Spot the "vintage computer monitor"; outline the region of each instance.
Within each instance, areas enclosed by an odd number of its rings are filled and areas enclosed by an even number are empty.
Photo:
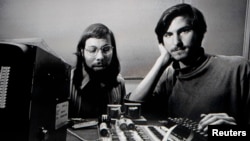
[[[6,141],[66,141],[66,130],[68,115],[68,102],[71,67],[61,59],[47,49],[36,45],[40,44],[34,45],[20,42],[0,42],[0,141]]]

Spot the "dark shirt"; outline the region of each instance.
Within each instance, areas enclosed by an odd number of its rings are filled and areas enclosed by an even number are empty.
[[[183,117],[188,118],[199,121],[202,113],[206,114],[211,113],[226,113],[230,116],[234,117],[238,124],[250,124],[250,64],[248,60],[242,57],[238,56],[209,55],[207,55],[206,59],[201,63],[193,69],[185,70],[180,69],[174,65],[168,67],[160,79],[152,97],[158,97],[157,99],[162,101],[161,104],[161,109],[165,109],[165,111],[161,110],[161,112],[165,112],[166,116],[177,117]]]
[[[110,87],[108,87],[104,84],[94,82],[90,80],[87,76],[83,79],[81,88],[76,88],[73,84],[71,90],[69,116],[74,118],[78,117],[83,118],[97,118],[101,116],[103,114],[107,114],[107,104],[122,104],[123,102],[123,96],[124,98],[126,92],[125,88],[125,84],[124,80],[120,74],[117,78],[118,83],[114,86]]]

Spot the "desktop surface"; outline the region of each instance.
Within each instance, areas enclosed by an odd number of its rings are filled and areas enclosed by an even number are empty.
[[[130,119],[134,122],[134,128],[129,128],[129,127],[126,121],[127,127],[123,129],[120,122],[122,118],[120,119],[114,119],[115,122],[111,122],[111,128],[108,128],[108,134],[104,135],[105,136],[100,135],[100,129],[98,125],[76,129],[69,127],[67,130],[67,137],[66,141],[122,141],[126,140],[131,141],[180,141],[189,139],[191,141],[207,141],[207,135],[201,132],[197,132],[197,128],[196,123],[188,119],[182,118],[168,118],[166,121],[151,119],[146,120],[146,122],[139,122],[135,123],[135,119]],[[128,121],[128,118],[124,118],[124,119]]]
[[[95,125],[95,127],[88,128],[76,129],[68,128],[67,131],[67,136],[66,141],[80,141],[84,140],[91,141],[97,141],[99,137],[98,129]]]

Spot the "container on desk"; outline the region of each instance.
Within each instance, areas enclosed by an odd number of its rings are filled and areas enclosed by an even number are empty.
[[[121,115],[121,105],[119,104],[108,104],[107,107],[107,115],[112,119],[119,119]]]
[[[141,104],[139,103],[124,103],[125,117],[133,119],[137,119],[141,117]]]

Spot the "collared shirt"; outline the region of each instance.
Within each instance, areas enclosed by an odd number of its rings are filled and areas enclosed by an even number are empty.
[[[122,104],[123,102],[123,96],[124,98],[126,92],[125,87],[125,82],[123,78],[120,74],[117,77],[117,85],[111,87],[107,87],[106,85],[102,83],[98,83],[91,80],[90,79],[88,75],[86,74],[83,79],[81,87],[77,89],[74,85],[71,86],[70,107],[70,117],[92,118],[97,118],[103,114],[107,114],[107,104]]]

